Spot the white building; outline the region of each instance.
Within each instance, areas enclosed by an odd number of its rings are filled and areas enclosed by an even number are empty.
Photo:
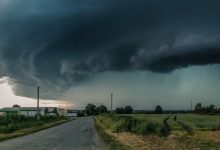
[[[35,107],[23,107],[19,109],[19,114],[22,115],[26,116],[33,117],[37,115],[37,108]],[[39,113],[41,116],[45,116],[45,108],[44,107],[40,107],[39,109]]]
[[[11,107],[8,107],[0,109],[0,116],[3,115],[8,115],[12,114],[17,115],[22,115],[26,116],[33,117],[37,115],[37,107],[19,107],[15,108]],[[60,108],[54,107],[40,107],[39,110],[41,116],[66,116],[67,112],[68,111]]]

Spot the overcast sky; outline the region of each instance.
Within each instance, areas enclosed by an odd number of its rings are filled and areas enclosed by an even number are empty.
[[[167,109],[190,109],[190,101],[201,102],[205,105],[212,104],[220,106],[219,98],[220,50],[220,0],[187,0],[183,1],[171,0],[90,0],[15,0],[0,0],[0,76],[9,78],[20,82],[2,82],[0,94],[6,96],[0,96],[0,108],[8,104],[4,102],[13,99],[11,103],[22,103],[19,99],[23,97],[27,103],[36,97],[36,85],[41,86],[41,99],[58,100],[68,101],[77,108],[83,108],[87,102],[109,105],[110,92],[114,92],[114,107],[131,105],[136,109],[152,109],[158,104]],[[11,94],[15,98],[9,98]]]

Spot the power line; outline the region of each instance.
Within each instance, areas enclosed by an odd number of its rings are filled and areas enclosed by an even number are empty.
[[[111,114],[113,112],[112,109],[113,97],[113,93],[111,93]]]
[[[40,120],[40,116],[39,103],[39,97],[40,87],[38,85],[37,90],[37,117],[38,125]]]

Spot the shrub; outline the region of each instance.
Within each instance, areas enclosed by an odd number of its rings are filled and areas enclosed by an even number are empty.
[[[170,130],[165,126],[158,125],[156,129],[156,134],[162,136],[167,136],[169,134]]]
[[[5,133],[10,133],[15,131],[19,129],[18,125],[11,125],[7,127],[5,131]]]

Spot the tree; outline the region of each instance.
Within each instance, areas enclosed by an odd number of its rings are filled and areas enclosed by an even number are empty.
[[[212,111],[212,114],[215,110],[215,105],[211,104],[209,107],[211,113]]]
[[[202,107],[201,109],[201,113],[206,113],[206,107]],[[196,111],[195,110],[195,112],[196,112]]]
[[[162,107],[158,105],[157,105],[155,109],[155,113],[158,114],[162,114],[163,112]]]
[[[124,108],[123,107],[121,108],[116,108],[115,112],[118,114],[123,114],[124,112]]]
[[[133,112],[133,108],[130,106],[125,106],[124,113],[127,114],[131,114]]]
[[[89,115],[96,115],[96,106],[92,104],[88,104],[85,109],[86,114]]]
[[[203,111],[201,110],[206,111],[203,109],[202,108],[202,104],[201,103],[197,103],[195,106],[195,112],[197,113],[201,113]]]
[[[14,103],[13,108],[20,108],[20,105],[16,104],[15,105]]]
[[[97,112],[100,113],[107,113],[108,111],[106,106],[102,105],[101,104],[98,108],[97,106]]]

